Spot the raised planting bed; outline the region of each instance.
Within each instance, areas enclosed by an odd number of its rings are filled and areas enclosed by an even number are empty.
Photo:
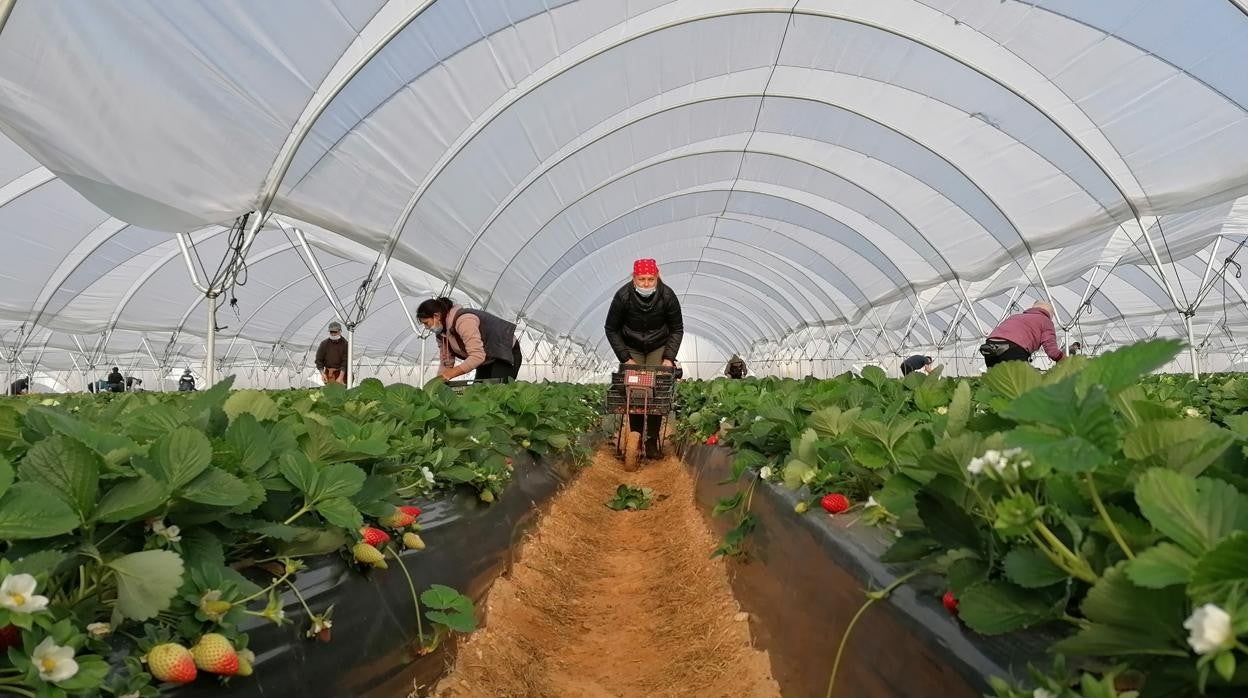
[[[217,683],[203,681],[163,693],[180,698],[218,696],[225,692],[234,697],[305,695],[395,697],[432,686],[452,662],[455,642],[443,642],[432,652],[421,656],[416,612],[408,579],[392,560],[388,569],[359,574],[339,554],[313,559],[294,581],[306,605],[316,614],[333,605],[332,626],[329,643],[307,638],[308,614],[294,592],[283,593],[281,602],[289,624],[278,626],[260,619],[244,627],[258,660],[253,677],[235,680],[225,690]],[[435,585],[450,586],[476,602],[482,601],[495,579],[512,565],[522,534],[533,525],[541,509],[571,477],[574,469],[565,461],[519,457],[510,483],[493,504],[483,504],[475,492],[465,490],[439,500],[415,502],[421,507],[422,536],[429,547],[402,552],[401,559],[418,593]],[[429,619],[421,619],[428,635]],[[477,604],[479,616],[485,605]]]
[[[885,531],[852,523],[855,517],[832,518],[821,514],[794,515],[794,507],[803,500],[799,493],[757,479],[753,471],[746,473],[740,483],[731,480],[732,451],[724,447],[692,446],[683,455],[695,478],[696,501],[707,514],[714,530],[723,535],[738,522],[732,515],[708,516],[718,501],[753,484],[749,510],[755,523],[742,547],[743,554],[729,560],[732,587],[743,609],[750,613],[751,626],[758,645],[770,653],[773,674],[786,697],[825,697],[837,649],[848,624],[866,600],[864,589],[878,590],[893,584],[905,571],[878,561],[891,542]],[[1040,633],[1017,633],[1007,637],[983,638],[968,632],[942,606],[940,589],[904,584],[864,613],[849,638],[839,667],[835,694],[861,698],[900,698],[938,695],[942,698],[978,697],[988,691],[987,677],[1021,674],[1027,662],[1040,658],[1051,639]]]

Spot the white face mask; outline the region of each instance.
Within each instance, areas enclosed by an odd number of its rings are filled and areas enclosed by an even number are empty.
[[[444,325],[439,325],[434,327],[430,328],[430,331],[435,335],[440,336],[444,331]]]
[[[336,342],[341,340],[342,339],[341,335],[334,336],[332,335],[328,338],[332,341]]]
[[[656,288],[654,287],[647,288],[643,288],[635,286],[635,290],[637,294],[644,298],[648,298],[655,292]]]

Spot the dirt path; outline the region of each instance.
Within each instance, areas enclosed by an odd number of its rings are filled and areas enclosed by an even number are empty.
[[[637,473],[625,473],[609,447],[559,496],[523,550],[523,557],[509,576],[498,580],[489,596],[488,627],[472,636],[461,648],[457,665],[434,693],[445,698],[521,697],[710,696],[766,697],[779,695],[766,654],[751,647],[748,625],[730,591],[723,562],[708,559],[715,542],[694,504],[691,479],[676,458],[648,464]],[[650,487],[667,498],[640,512],[615,512],[605,506],[620,483]]]

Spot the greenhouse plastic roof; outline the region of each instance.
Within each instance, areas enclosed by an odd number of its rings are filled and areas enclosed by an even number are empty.
[[[1243,0],[1050,0],[806,0],[778,3],[733,0],[282,0],[197,3],[17,0],[0,42],[0,216],[9,261],[0,282],[0,325],[7,351],[47,345],[76,350],[102,336],[119,352],[157,336],[162,347],[204,333],[203,295],[192,286],[174,233],[188,233],[207,271],[223,258],[234,219],[253,211],[272,213],[247,258],[237,317],[222,308],[225,338],[307,350],[333,312],[291,234],[303,230],[339,299],[351,299],[366,278],[378,294],[356,336],[376,356],[411,360],[421,349],[394,291],[414,300],[450,286],[467,301],[608,358],[601,322],[634,257],[655,257],[682,300],[689,331],[734,352],[817,338],[839,347],[852,335],[876,353],[969,340],[1024,303],[1052,296],[1061,325],[1119,340],[1184,332],[1181,311],[1196,310],[1201,335],[1231,344],[1248,329],[1245,293],[1233,259],[1248,234],[1248,10]]]

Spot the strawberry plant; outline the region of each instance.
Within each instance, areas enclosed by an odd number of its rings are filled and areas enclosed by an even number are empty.
[[[617,488],[615,495],[606,505],[610,508],[617,511],[627,510],[632,511],[648,509],[652,503],[653,491],[649,488],[635,487],[630,485],[620,484]]]
[[[900,535],[882,560],[908,567],[911,575],[938,576],[945,603],[970,630],[991,636],[1042,626],[1061,636],[1053,651],[1119,669],[1071,677],[1056,669],[1036,680],[1036,695],[1131,695],[1123,676],[1137,677],[1144,695],[1238,695],[1247,689],[1248,581],[1248,383],[1238,376],[1210,376],[1198,382],[1179,376],[1149,376],[1179,352],[1178,343],[1150,340],[1091,360],[1076,356],[1043,375],[1022,362],[1001,364],[977,380],[951,380],[918,373],[893,381],[874,371],[820,382],[767,379],[682,385],[689,411],[676,431],[687,440],[704,439],[712,430],[734,450],[733,475],[756,469],[762,479],[803,491],[832,511],[845,511],[849,501],[864,501],[860,521],[894,530]],[[716,507],[748,511],[748,495]],[[740,548],[738,536],[720,548]],[[1001,684],[1001,697],[1017,690]]]
[[[441,385],[422,389],[367,380],[351,391],[336,383],[318,391],[231,391],[229,380],[195,394],[65,395],[48,404],[18,399],[0,404],[0,644],[0,692],[34,696],[150,694],[160,671],[179,681],[190,676],[184,656],[167,647],[150,663],[155,646],[181,647],[199,660],[198,681],[211,674],[241,678],[251,674],[254,658],[240,629],[246,620],[288,623],[282,608],[296,601],[303,603],[316,637],[329,638],[329,611],[307,608],[296,584],[305,557],[335,554],[365,570],[384,569],[397,539],[412,552],[424,548],[412,499],[466,486],[487,500],[502,492],[511,476],[511,456],[526,447],[538,453],[583,460],[586,452],[576,439],[597,424],[599,388],[578,386],[487,386],[457,396]]]

